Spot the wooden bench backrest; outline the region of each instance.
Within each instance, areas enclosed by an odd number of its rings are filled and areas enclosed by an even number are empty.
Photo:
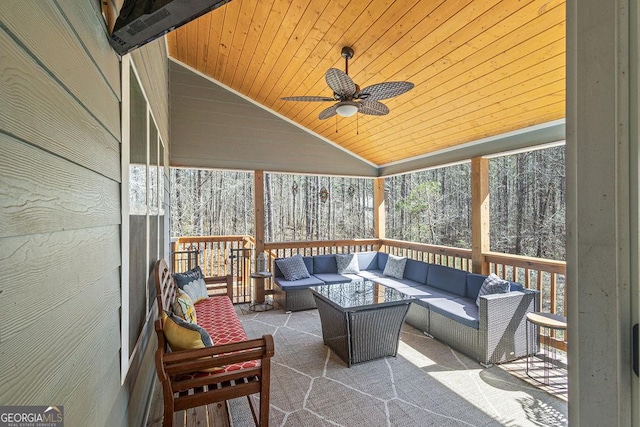
[[[156,288],[156,298],[158,306],[158,315],[161,316],[163,310],[171,310],[171,306],[177,295],[177,287],[172,277],[166,260],[161,259],[156,262],[154,269],[154,280]]]

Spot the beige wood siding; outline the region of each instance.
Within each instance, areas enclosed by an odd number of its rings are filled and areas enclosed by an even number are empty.
[[[66,425],[141,425],[154,377],[152,328],[147,324],[126,380],[121,386],[120,345],[121,278],[121,214],[120,191],[121,169],[121,84],[119,59],[109,45],[97,1],[0,1],[0,186],[0,267],[4,278],[0,283],[0,400],[3,405],[64,405]],[[168,75],[165,43],[160,39],[137,52],[134,58],[159,128],[168,145]]]
[[[171,142],[171,166],[273,171],[364,176],[376,176],[377,171],[374,166],[285,120],[175,62],[170,62]]]

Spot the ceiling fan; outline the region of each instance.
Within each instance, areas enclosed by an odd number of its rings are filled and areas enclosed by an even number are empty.
[[[325,78],[328,85],[334,92],[333,97],[311,96],[301,96],[283,97],[282,100],[312,102],[338,102],[322,111],[319,115],[320,121],[329,118],[337,114],[344,117],[349,117],[358,112],[362,114],[381,116],[389,113],[389,107],[377,101],[401,95],[414,87],[414,83],[403,81],[385,82],[372,85],[361,90],[348,75],[348,62],[354,55],[353,49],[349,47],[342,47],[341,55],[345,60],[345,72],[335,68],[330,68],[325,74]]]

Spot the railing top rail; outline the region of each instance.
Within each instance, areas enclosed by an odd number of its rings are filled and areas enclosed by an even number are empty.
[[[516,267],[547,271],[551,273],[562,274],[566,274],[566,262],[557,260],[538,258],[494,252],[484,252],[483,254],[487,262],[498,264],[508,264]]]
[[[333,240],[311,241],[280,242],[265,242],[265,249],[275,249],[298,248],[320,247],[339,246],[379,245],[380,240],[374,238],[372,239],[349,239]]]
[[[438,254],[451,256],[455,256],[463,258],[471,258],[472,253],[471,249],[467,249],[444,246],[438,245],[426,244],[415,242],[409,242],[400,240],[381,238],[381,244],[399,247],[412,250],[423,251]]]
[[[223,236],[189,236],[175,237],[171,240],[177,243],[187,243],[208,242],[231,241],[243,241],[247,240],[251,236],[241,235],[227,235]]]

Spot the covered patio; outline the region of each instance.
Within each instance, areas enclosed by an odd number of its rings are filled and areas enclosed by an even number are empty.
[[[191,167],[253,171],[255,182],[255,234],[247,237],[256,253],[335,252],[358,250],[358,245],[482,272],[494,271],[526,280],[534,269],[555,278],[566,274],[567,343],[569,359],[568,422],[577,425],[637,425],[640,421],[639,379],[632,369],[638,349],[632,345],[632,325],[638,323],[639,192],[638,187],[638,6],[636,1],[500,2],[357,2],[233,1],[194,22],[119,59],[109,46],[106,33],[122,2],[3,2],[0,6],[1,81],[0,146],[0,261],[6,276],[0,288],[3,321],[0,330],[0,405],[62,405],[68,425],[143,425],[148,422],[155,382],[153,321],[157,316],[149,271],[157,258],[170,258],[168,167]],[[563,141],[567,144],[567,263],[526,259],[489,251],[487,156]],[[264,242],[263,176],[275,172],[367,177],[375,181],[375,236],[368,242]],[[387,176],[470,160],[472,169],[472,248],[451,248],[386,239],[384,225],[384,181]],[[323,75],[328,68],[344,69],[339,48],[351,45],[356,52],[348,74],[361,86],[403,79],[417,84],[413,91],[385,101],[389,115],[317,120],[323,104],[286,103],[281,96],[327,96]],[[432,354],[432,342],[411,357],[436,362],[433,370],[456,371],[465,358],[445,347]],[[275,319],[245,318],[246,328],[286,328],[286,314],[273,311]],[[524,406],[561,421],[566,417],[560,406],[533,402]],[[499,371],[481,372],[477,366],[472,374],[499,390],[506,382]],[[508,414],[482,409],[484,424],[518,424]],[[477,418],[455,415],[450,420],[476,425]],[[406,341],[427,339],[407,329]],[[142,188],[131,189],[139,176],[145,178]],[[544,418],[529,414],[524,417],[534,424]]]

